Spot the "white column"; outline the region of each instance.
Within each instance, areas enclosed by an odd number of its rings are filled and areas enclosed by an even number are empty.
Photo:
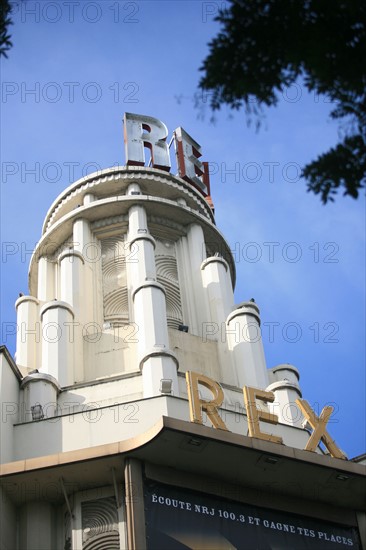
[[[60,300],[69,303],[73,308],[77,317],[79,317],[82,308],[84,304],[84,290],[82,272],[84,261],[83,255],[79,252],[73,249],[69,249],[61,253],[58,259],[60,270]]]
[[[85,295],[86,291],[84,260],[83,255],[78,251],[74,249],[70,249],[61,253],[58,259],[60,276],[60,301],[71,305],[74,316],[73,336],[74,356],[74,381],[80,382],[84,379],[83,350],[83,330],[85,326],[84,315],[84,308],[88,309],[90,306],[91,299],[87,300]]]
[[[54,417],[57,412],[57,397],[60,390],[60,387],[56,379],[48,374],[42,373],[34,373],[27,376],[21,381],[21,388],[24,392],[24,412],[22,421],[31,421],[41,419],[34,416],[38,413],[41,417],[48,418]],[[38,407],[32,416],[32,407],[36,407]]]
[[[99,258],[100,251],[95,242],[88,221],[84,219],[78,219],[74,222],[73,233],[74,251],[80,253],[83,259],[82,274],[82,282],[84,289],[84,299],[80,313],[83,318],[84,322],[91,322],[94,320],[93,313],[93,308],[94,296],[92,292],[93,286],[93,269],[94,265]]]
[[[280,422],[293,426],[302,427],[303,416],[300,410],[296,404],[296,399],[301,398],[302,394],[299,384],[299,380],[300,376],[298,371],[293,365],[287,364],[280,364],[269,371],[275,381],[265,389],[274,393],[275,399],[273,403],[268,403],[269,411],[277,415]]]
[[[188,250],[187,251],[188,257],[185,259],[190,267],[190,278],[186,282],[189,286],[188,291],[191,295],[191,299],[194,305],[195,319],[192,321],[196,323],[189,329],[194,334],[202,337],[204,329],[206,323],[210,321],[210,310],[207,295],[203,290],[203,286],[201,274],[201,264],[206,258],[206,249],[203,231],[202,227],[198,224],[194,223],[189,226],[187,237]]]
[[[145,208],[136,204],[129,209],[129,228],[128,239],[131,252],[131,261],[127,263],[127,274],[133,307],[133,317],[138,329],[137,335],[139,364],[142,370],[144,398],[160,394],[161,380],[171,380],[171,390],[174,395],[179,395],[177,373],[177,359],[169,347],[169,343],[166,311],[165,292],[163,286],[157,282],[156,277],[155,258],[154,254],[155,242],[148,230]],[[136,183],[128,192],[136,192]]]
[[[71,306],[67,303],[55,300],[47,303],[42,307],[40,313],[42,325],[42,371],[52,376],[59,382],[60,386],[66,386],[74,383],[74,314]]]
[[[74,222],[73,231],[74,251],[82,256],[83,262],[80,266],[80,283],[84,291],[80,297],[80,304],[72,303],[76,314],[83,326],[95,322],[94,313],[95,297],[93,279],[94,268],[95,264],[100,258],[100,249],[96,242],[94,241],[89,222],[84,219],[78,219]],[[91,195],[85,195],[84,200],[84,205],[86,200],[93,202],[94,197]]]
[[[90,204],[90,203],[95,201],[95,195],[94,195],[90,193],[86,193],[84,196],[83,200],[83,204],[84,206]]]
[[[15,306],[17,313],[17,326],[16,349],[16,361],[18,365],[33,370],[37,368],[37,349],[40,344],[41,338],[41,328],[39,318],[39,302],[34,296],[22,296],[16,301]]]
[[[219,324],[226,321],[226,319],[233,309],[234,305],[234,296],[229,267],[226,261],[219,256],[214,256],[203,261],[201,267],[203,286],[207,294],[209,305],[211,320]]]
[[[38,265],[38,290],[37,294],[38,298],[41,302],[46,302],[52,300],[56,298],[55,285],[55,263],[48,258],[44,256],[39,258]]]
[[[236,379],[233,375],[232,355],[229,351],[227,346],[225,325],[227,317],[232,310],[234,305],[234,298],[229,267],[226,261],[219,256],[215,256],[205,259],[201,266],[201,270],[204,292],[206,293],[210,311],[210,318],[203,331],[203,342],[212,338],[217,341],[219,359],[222,375],[222,380],[230,384],[236,384]]]
[[[88,220],[81,218],[74,221],[73,228],[73,246],[74,250],[80,253],[83,257],[85,262],[88,258],[88,245],[92,242],[92,237],[90,227]]]
[[[260,327],[259,307],[253,302],[243,302],[228,316],[226,325],[228,348],[232,351],[237,382],[241,388],[245,385],[262,389],[265,389],[268,385],[268,375],[265,360]]]

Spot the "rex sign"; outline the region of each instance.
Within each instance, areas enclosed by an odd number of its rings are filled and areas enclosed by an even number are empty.
[[[127,166],[145,166],[145,148],[149,148],[151,155],[151,166],[169,172],[171,167],[169,146],[174,142],[179,176],[200,191],[205,197],[210,194],[208,164],[199,160],[201,156],[201,147],[183,128],[179,127],[174,131],[171,143],[167,144],[168,130],[164,123],[154,117],[129,113],[124,114],[124,135],[126,162]]]
[[[218,411],[224,400],[224,394],[220,384],[204,375],[189,371],[185,373],[188,395],[191,421],[203,425],[203,412],[205,412],[213,427],[224,430],[228,430]],[[266,391],[244,385],[243,390],[245,407],[247,412],[249,435],[256,438],[283,444],[282,438],[262,431],[260,427],[260,421],[272,424],[278,424],[278,418],[275,414],[271,414],[258,408],[256,401],[258,399],[266,403],[275,401],[275,396],[273,392]],[[314,412],[306,400],[297,399],[296,404],[313,430],[304,450],[315,452],[321,440],[333,458],[347,459],[326,430],[327,423],[333,411],[333,407],[329,406],[324,407],[319,417]],[[212,394],[212,399],[208,401],[200,397],[199,384],[207,388]]]

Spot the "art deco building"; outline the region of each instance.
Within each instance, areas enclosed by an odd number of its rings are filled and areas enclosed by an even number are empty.
[[[126,166],[96,172],[72,184],[54,201],[45,218],[42,235],[31,260],[29,270],[29,294],[16,301],[18,333],[15,360],[3,345],[0,356],[1,444],[1,489],[0,550],[249,549],[365,549],[365,467],[347,459],[329,434],[326,422],[332,411],[327,407],[318,418],[302,397],[298,370],[289,363],[267,367],[260,332],[260,311],[255,301],[234,302],[235,266],[229,246],[215,224],[206,166],[199,161],[200,147],[181,127],[174,132],[179,175],[172,174],[164,124],[154,118],[125,114]],[[145,166],[144,148],[151,148],[151,166]]]

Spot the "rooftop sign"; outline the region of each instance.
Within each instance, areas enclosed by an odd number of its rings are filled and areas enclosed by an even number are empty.
[[[227,427],[219,414],[219,408],[224,400],[224,393],[219,383],[202,374],[186,371],[186,379],[191,421],[198,424],[203,424],[203,412],[205,412],[213,427],[228,431]],[[276,400],[274,393],[256,388],[243,386],[244,402],[247,414],[249,435],[256,438],[277,443],[283,444],[282,437],[261,431],[260,421],[274,425],[278,423],[278,416],[257,408],[257,398],[264,403],[272,403]],[[305,421],[310,425],[313,430],[306,445],[305,450],[316,452],[319,442],[322,442],[331,456],[340,459],[346,459],[346,457],[326,430],[327,423],[333,411],[333,407],[329,406],[324,407],[319,417],[313,411],[307,401],[297,398],[296,403],[304,417]],[[208,401],[200,397],[199,385],[206,387],[212,394],[213,398]]]
[[[210,194],[208,164],[199,160],[201,156],[201,147],[181,126],[175,130],[170,144],[167,143],[168,129],[162,121],[152,117],[129,113],[124,114],[124,135],[126,162],[127,166],[145,166],[145,147],[151,151],[151,166],[169,172],[171,167],[169,146],[174,142],[179,176],[197,189],[206,197]]]

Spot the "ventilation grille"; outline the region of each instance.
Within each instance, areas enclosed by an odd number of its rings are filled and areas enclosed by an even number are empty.
[[[101,240],[102,262],[103,297],[104,319],[116,325],[128,323],[129,319],[128,308],[128,298],[126,276],[125,245],[123,237],[113,237]]]
[[[167,323],[169,327],[177,329],[182,322],[182,308],[178,277],[177,262],[173,254],[175,254],[175,249],[174,245],[169,248],[169,252],[166,254],[156,254],[155,258],[156,262],[157,279],[163,286],[166,292]],[[159,253],[161,250],[161,242],[157,248]]]
[[[120,550],[120,542],[118,526],[118,515],[114,497],[109,497],[82,503],[82,530],[83,550]]]

